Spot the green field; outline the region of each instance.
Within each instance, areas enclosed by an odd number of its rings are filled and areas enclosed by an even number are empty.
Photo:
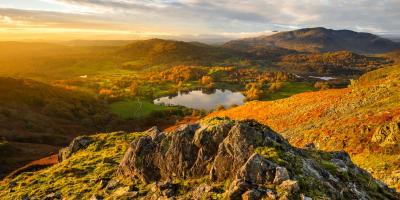
[[[140,101],[134,100],[124,100],[116,102],[110,104],[110,111],[124,119],[131,119],[144,118],[149,117],[152,113],[162,111],[164,111],[173,110],[177,108],[164,106],[156,105],[150,102],[141,100]]]
[[[311,83],[303,82],[287,82],[289,83],[285,83],[284,87],[280,90],[276,92],[271,94],[267,97],[261,100],[269,101],[270,100],[274,100],[286,98],[299,93],[311,91],[315,91],[316,90]]]

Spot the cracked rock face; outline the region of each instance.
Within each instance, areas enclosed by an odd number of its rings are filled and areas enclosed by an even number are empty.
[[[318,151],[314,149],[298,149],[293,147],[283,138],[269,128],[251,120],[243,121],[234,121],[227,119],[216,118],[189,125],[185,125],[170,133],[164,133],[155,128],[149,130],[147,135],[132,142],[121,162],[118,171],[120,177],[135,179],[139,179],[146,184],[165,181],[205,178],[213,183],[219,183],[231,180],[229,186],[225,189],[224,196],[229,199],[301,199],[317,198],[344,199],[348,198],[359,199],[395,199],[399,196],[383,185],[378,183],[368,174],[354,165],[347,154],[342,152],[327,153]],[[195,199],[210,192],[212,187],[205,183],[190,191],[183,198]],[[374,192],[363,180],[368,180],[377,187]],[[170,192],[167,197],[183,195]]]

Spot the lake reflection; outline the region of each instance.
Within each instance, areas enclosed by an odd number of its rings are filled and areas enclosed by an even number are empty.
[[[222,105],[225,107],[229,107],[235,104],[239,105],[243,104],[245,98],[243,94],[239,92],[234,92],[227,90],[220,90],[218,89],[211,92],[206,90],[202,91],[203,90],[196,90],[188,92],[182,93],[184,92],[179,92],[177,96],[164,97],[154,100],[154,104],[177,105],[188,107],[188,108],[201,109],[209,111],[215,109],[218,105]]]

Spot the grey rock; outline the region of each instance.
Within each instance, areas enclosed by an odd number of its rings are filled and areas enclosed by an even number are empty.
[[[278,184],[282,183],[282,182],[287,180],[290,179],[289,174],[286,168],[284,167],[279,166],[277,167],[276,168],[275,177],[273,181],[274,184]]]
[[[90,144],[93,142],[92,138],[91,138],[88,136],[79,136],[72,141],[68,147],[64,148],[59,151],[58,158],[59,162],[61,162],[69,157],[76,152],[82,149],[84,149]]]
[[[303,194],[300,195],[301,200],[312,200],[312,198],[308,197]]]

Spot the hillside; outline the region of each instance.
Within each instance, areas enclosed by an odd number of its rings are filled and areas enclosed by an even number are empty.
[[[99,130],[108,130],[116,123],[115,119],[108,111],[106,107],[103,103],[88,95],[78,92],[76,92],[26,79],[19,79],[0,77],[0,162],[0,177],[30,161],[46,156],[57,151],[58,147],[68,144],[73,138],[80,134],[95,132]]]
[[[223,48],[194,42],[185,42],[169,40],[153,39],[148,40],[128,41],[73,41],[64,43],[56,44],[32,42],[0,42],[0,75],[12,75],[33,78],[57,79],[64,78],[78,77],[82,75],[116,74],[133,72],[131,70],[140,70],[155,66],[194,65],[213,65],[237,63],[243,58],[247,57],[247,55]]]
[[[240,54],[233,52],[233,51],[200,43],[192,42],[186,42],[169,40],[153,39],[148,40],[142,40],[134,42],[121,48],[117,54],[123,58],[131,61],[126,64],[128,68],[136,68],[136,64],[143,67],[163,64],[166,65],[180,65],[184,64],[193,65],[205,65],[220,64],[230,59],[240,59]]]
[[[33,172],[26,172],[0,183],[0,199],[7,199],[255,199],[358,199],[398,199],[399,195],[383,184],[375,180],[367,173],[353,164],[345,152],[323,152],[312,148],[300,149],[290,146],[288,142],[268,127],[251,120],[239,121],[217,118],[182,126],[168,133],[162,132],[155,127],[145,132],[133,133],[117,132],[76,138],[68,147],[60,151],[59,157],[60,163],[46,169]]]
[[[46,78],[75,77],[87,74],[94,74],[105,73],[111,71],[118,72],[118,65],[115,64],[122,61],[120,61],[114,56],[114,52],[119,47],[111,47],[71,46],[67,46],[59,44],[42,43],[34,42],[0,42],[0,76],[19,76],[31,78],[34,77]]]
[[[300,147],[308,145],[315,145],[318,149],[331,151],[344,150],[348,152],[355,163],[370,172],[375,177],[383,181],[389,185],[400,190],[400,148],[399,144],[400,138],[399,128],[400,124],[400,65],[395,65],[370,72],[362,76],[348,88],[302,93],[283,100],[264,102],[249,102],[242,106],[214,113],[208,117],[221,116],[226,116],[236,119],[254,119],[269,126],[280,133],[294,145]]]
[[[360,55],[348,52],[308,53],[301,53],[284,48],[276,47],[257,47],[250,49],[246,52],[240,52],[236,50],[193,42],[184,42],[171,40],[151,39],[149,40],[127,41],[73,41],[61,44],[18,42],[0,42],[0,75],[7,76],[15,76],[42,80],[67,79],[75,78],[86,75],[94,76],[135,73],[141,70],[148,69],[152,70],[163,69],[178,65],[199,66],[220,66],[261,67],[273,70],[283,70],[299,74],[318,75],[324,76],[332,74],[354,76],[389,62],[390,56],[386,59]]]
[[[371,71],[380,67],[384,65],[391,64],[393,59],[390,57],[387,58],[366,56],[346,51],[342,51],[338,52],[320,53],[297,54],[293,54],[281,56],[277,64],[282,70],[300,75],[308,75],[333,76],[350,76],[360,75],[368,71]]]
[[[303,52],[320,52],[343,51],[350,51],[355,53],[366,54],[382,53],[400,49],[400,44],[384,38],[368,33],[349,31],[351,30],[335,30],[323,28],[307,28],[292,31],[276,33],[276,34],[268,36],[258,36],[260,37],[242,39],[231,41],[225,44],[224,47],[230,49],[244,51],[254,51],[254,49],[273,48],[283,48]]]

